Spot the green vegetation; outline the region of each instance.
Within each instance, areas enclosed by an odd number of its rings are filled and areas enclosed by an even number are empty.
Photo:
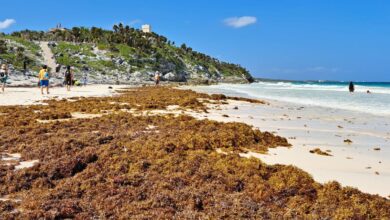
[[[130,56],[135,54],[136,53],[135,49],[125,44],[119,44],[115,46],[118,49],[119,53],[118,51],[119,56],[123,57],[127,59],[130,59]]]
[[[39,45],[31,41],[27,40],[23,38],[11,36],[10,35],[6,35],[5,34],[4,39],[8,39],[12,41],[14,41],[24,46],[24,48],[34,54],[39,54],[41,49]]]
[[[12,33],[10,37],[21,39],[25,41],[38,40],[55,41],[60,43],[58,48],[53,48],[57,54],[61,53],[63,57],[58,59],[58,63],[66,65],[70,64],[78,67],[82,66],[77,60],[73,59],[73,54],[80,52],[80,55],[91,57],[95,56],[91,48],[95,46],[100,50],[107,51],[106,55],[113,58],[119,58],[123,59],[129,64],[136,67],[151,70],[160,70],[164,73],[174,71],[178,73],[186,70],[186,64],[194,67],[199,74],[208,74],[215,77],[222,76],[236,76],[247,80],[251,82],[253,79],[247,70],[238,65],[223,62],[204,54],[195,51],[191,48],[184,44],[179,47],[175,46],[175,43],[170,41],[165,37],[154,33],[143,33],[142,31],[121,24],[114,25],[112,31],[94,27],[91,28],[77,27],[67,30],[58,30],[46,33],[42,32],[26,30]],[[97,70],[101,71],[101,68]]]
[[[33,42],[23,39],[23,38],[5,35],[0,35],[0,58],[3,62],[8,64],[12,64],[16,70],[23,71],[25,63],[27,68],[35,70],[38,69],[39,63],[39,59],[41,58],[40,51],[40,47]]]

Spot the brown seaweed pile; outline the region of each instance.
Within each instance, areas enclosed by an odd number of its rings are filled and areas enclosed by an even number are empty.
[[[325,156],[333,156],[329,153],[327,153],[331,151],[322,151],[320,148],[316,148],[309,151],[311,153],[320,155]]]
[[[140,111],[151,109],[166,109],[170,104],[199,111],[207,111],[205,104],[199,100],[208,99],[218,101],[222,99],[189,91],[166,88],[146,88],[124,91],[119,97],[101,98],[79,98],[76,102],[67,100],[49,101],[48,106],[0,107],[0,142],[0,152],[21,153],[21,160],[39,160],[38,164],[30,168],[15,170],[10,166],[0,163],[0,199],[0,219],[141,219],[214,219],[335,218],[390,218],[390,201],[382,197],[365,194],[355,189],[341,186],[335,182],[322,185],[316,182],[306,173],[292,166],[269,166],[256,159],[241,158],[238,153],[248,150],[264,152],[270,147],[288,146],[286,139],[267,132],[262,132],[242,123],[223,123],[207,120],[199,120],[183,115],[176,117],[172,115],[138,116],[121,109],[134,109]],[[107,112],[100,117],[41,123],[37,120],[71,118],[73,112],[97,113]],[[223,149],[230,154],[219,154],[215,149]]]

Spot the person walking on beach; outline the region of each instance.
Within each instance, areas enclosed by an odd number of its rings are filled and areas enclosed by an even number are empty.
[[[23,73],[25,77],[27,74],[27,69],[28,61],[25,59],[24,58],[23,65]]]
[[[73,81],[73,73],[71,69],[71,66],[68,65],[66,68],[65,75],[65,84],[68,92],[69,91],[70,91]]]
[[[82,82],[84,86],[87,86],[87,82],[88,74],[87,72],[84,72],[82,78]]]
[[[352,80],[349,84],[349,92],[352,93],[354,92],[355,88],[353,83]]]
[[[0,81],[2,89],[2,92],[4,92],[7,79],[8,79],[8,68],[6,64],[2,64],[1,66],[0,73]]]
[[[49,94],[49,74],[47,65],[43,65],[42,68],[39,73],[39,80],[41,91],[42,96],[44,94],[43,91],[45,87],[46,89],[46,93]]]
[[[160,77],[160,72],[158,71],[156,71],[155,76],[155,85],[158,86],[160,81],[161,75]]]

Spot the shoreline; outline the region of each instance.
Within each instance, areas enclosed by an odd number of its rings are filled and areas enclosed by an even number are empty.
[[[268,164],[280,164],[297,166],[312,175],[315,180],[321,183],[336,180],[344,186],[350,186],[371,194],[377,194],[388,198],[390,194],[390,156],[390,131],[390,119],[372,114],[308,105],[304,105],[261,98],[270,105],[259,105],[240,102],[230,101],[228,105],[213,108],[207,115],[208,119],[226,122],[241,122],[255,127],[263,131],[268,131],[286,138],[293,146],[289,148],[270,148],[268,154],[251,154]],[[310,153],[315,148],[328,152],[333,156],[326,156]],[[180,87],[204,93],[212,94],[204,89],[198,89],[194,87]],[[204,118],[204,115],[195,115],[198,119]],[[348,139],[352,140],[350,144],[343,142]]]
[[[390,160],[386,158],[390,153],[390,134],[386,132],[376,132],[377,126],[382,126],[383,131],[390,125],[390,121],[380,122],[381,118],[367,113],[358,113],[354,116],[349,115],[348,111],[315,106],[296,104],[268,99],[262,99],[268,104],[258,104],[239,101],[229,100],[227,105],[212,106],[207,114],[191,112],[186,113],[201,120],[207,118],[211,120],[226,122],[241,122],[255,127],[263,131],[268,131],[286,138],[293,146],[289,148],[282,147],[278,148],[270,148],[267,154],[251,154],[255,157],[268,164],[280,164],[297,166],[312,175],[315,180],[321,183],[336,180],[344,186],[356,187],[360,190],[372,194],[378,194],[384,197],[390,196],[390,191],[386,185],[390,185]],[[15,105],[26,105],[43,104],[44,100],[80,97],[102,97],[116,95],[115,89],[131,88],[131,85],[90,85],[86,87],[73,87],[69,93],[64,87],[57,87],[51,88],[51,95],[40,96],[40,89],[27,87],[7,88],[5,94],[0,94],[0,97],[5,96],[5,98],[0,98],[0,106]],[[310,153],[315,147],[324,151],[328,150],[332,156],[323,156]],[[178,88],[197,90],[195,86],[182,86]],[[347,144],[342,141],[348,139],[352,140],[353,144]],[[208,93],[202,90],[196,92]],[[177,110],[174,114],[181,114]],[[379,152],[373,148],[380,148]],[[358,120],[363,117],[367,120]],[[114,88],[108,90],[109,86]],[[376,125],[374,129],[372,124]]]
[[[223,111],[242,112],[247,105],[251,115],[254,108],[269,108],[273,106],[254,100],[201,93],[169,87],[153,87],[132,88],[117,92],[121,95],[88,98],[81,96],[75,98],[59,97],[42,105],[16,106],[1,106],[0,169],[3,173],[0,177],[0,202],[0,218],[38,218],[45,216],[75,218],[83,218],[97,216],[123,218],[142,216],[171,218],[206,217],[219,219],[228,216],[260,219],[265,218],[363,218],[367,217],[382,218],[389,217],[390,200],[385,197],[369,194],[350,187],[343,187],[337,182],[319,183],[307,172],[295,166],[283,165],[268,165],[263,159],[245,158],[256,152],[269,152],[282,146],[287,149],[294,149],[285,138],[243,123],[229,123],[217,122],[218,118],[235,120],[233,114],[227,116]],[[259,117],[246,114],[250,120]]]

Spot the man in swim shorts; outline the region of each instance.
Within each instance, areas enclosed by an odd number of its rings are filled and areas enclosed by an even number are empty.
[[[46,94],[49,94],[49,74],[48,69],[46,65],[43,65],[42,68],[39,73],[39,78],[41,90],[41,94],[43,95],[44,94],[43,91],[45,87],[46,89]]]

